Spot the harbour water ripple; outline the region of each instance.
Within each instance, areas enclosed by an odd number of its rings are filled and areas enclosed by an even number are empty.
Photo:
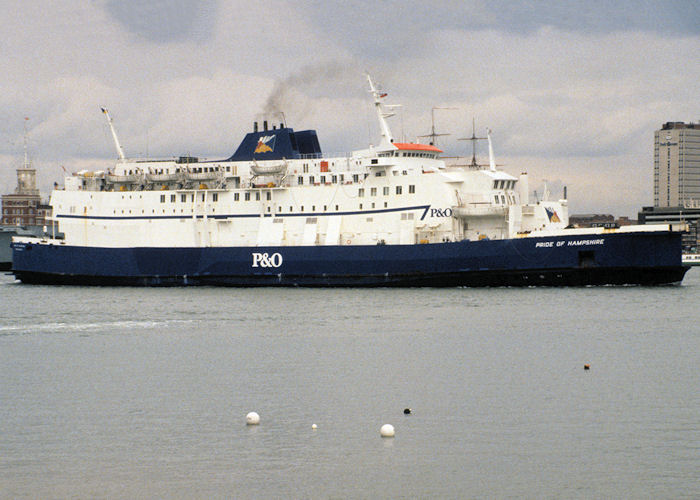
[[[560,497],[569,498],[697,498],[700,494],[700,355],[700,270],[692,269],[680,287],[635,287],[371,290],[178,288],[162,289],[25,286],[0,276],[0,498],[207,498],[211,497],[370,498]],[[397,429],[395,438],[380,438],[379,428],[389,422]],[[245,415],[251,410],[261,414],[260,426],[245,426]]]

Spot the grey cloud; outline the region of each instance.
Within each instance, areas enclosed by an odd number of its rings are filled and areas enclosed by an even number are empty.
[[[217,10],[216,3],[211,1],[188,0],[106,0],[104,7],[109,14],[129,31],[147,40],[155,42],[203,41],[212,37]]]

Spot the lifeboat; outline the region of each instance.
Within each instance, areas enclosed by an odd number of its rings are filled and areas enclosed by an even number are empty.
[[[269,165],[261,165],[254,161],[254,164],[250,167],[252,172],[257,176],[284,175],[287,169],[287,162],[276,163]]]
[[[181,173],[162,173],[158,174],[146,174],[146,180],[150,182],[156,183],[165,182],[172,182],[179,181],[181,177]]]
[[[215,180],[221,177],[221,172],[212,170],[208,171],[200,171],[202,172],[188,171],[186,174],[186,179],[192,181],[210,181]]]
[[[111,174],[106,174],[105,178],[107,182],[117,184],[131,184],[139,182],[141,177],[139,174],[129,174],[125,175]]]

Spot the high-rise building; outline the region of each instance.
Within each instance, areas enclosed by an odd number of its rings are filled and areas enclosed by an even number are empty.
[[[654,207],[673,207],[700,208],[700,123],[668,122],[655,132],[654,155]]]

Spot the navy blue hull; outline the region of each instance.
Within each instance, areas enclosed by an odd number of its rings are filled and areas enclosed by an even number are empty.
[[[626,284],[667,284],[680,282],[688,268],[681,265],[681,234],[669,231],[610,234],[454,242],[418,245],[279,247],[133,248],[104,248],[32,243],[13,243],[13,274],[24,283],[97,285],[179,286],[186,285],[269,286],[436,286],[534,286]]]

